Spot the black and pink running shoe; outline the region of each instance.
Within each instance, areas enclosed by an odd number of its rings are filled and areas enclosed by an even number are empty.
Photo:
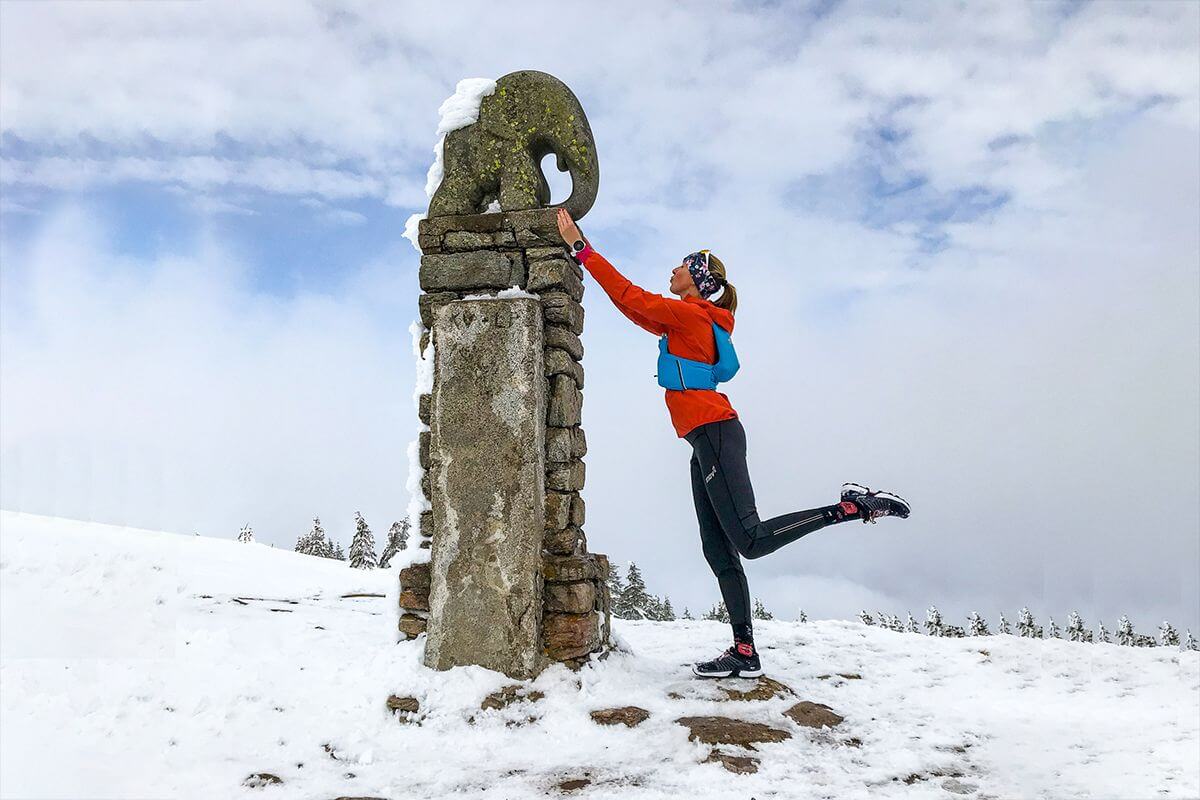
[[[866,487],[856,483],[848,482],[843,484],[841,492],[841,503],[852,503],[858,510],[859,515],[864,523],[875,523],[878,517],[893,516],[906,519],[912,510],[906,500],[893,493],[884,491],[873,491]]]

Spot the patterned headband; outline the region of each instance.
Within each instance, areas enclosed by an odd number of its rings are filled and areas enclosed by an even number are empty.
[[[717,292],[724,283],[724,281],[712,275],[709,269],[709,257],[710,253],[707,249],[685,256],[684,261],[701,296],[706,299]]]

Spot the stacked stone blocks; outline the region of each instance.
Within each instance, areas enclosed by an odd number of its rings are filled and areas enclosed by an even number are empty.
[[[582,333],[584,322],[582,270],[569,256],[558,234],[554,208],[502,213],[436,217],[421,221],[418,234],[421,251],[419,311],[424,330],[419,346],[424,353],[439,308],[468,296],[489,295],[516,286],[539,297],[543,324],[543,362],[545,381],[545,528],[542,543],[542,639],[544,659],[578,666],[608,642],[610,602],[607,593],[608,560],[604,555],[588,553],[584,530],[585,504],[581,494],[585,481],[586,438],[581,423],[584,378]],[[418,564],[401,571],[401,632],[410,639],[426,630],[429,610],[430,564]],[[426,498],[431,499],[431,431],[423,431],[419,441],[420,464],[426,471],[421,486]],[[421,547],[429,548],[438,524],[432,511],[425,511],[420,517]],[[419,396],[419,418],[427,426],[432,424],[431,394]]]

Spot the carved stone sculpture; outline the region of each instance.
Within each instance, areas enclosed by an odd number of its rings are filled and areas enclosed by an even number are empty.
[[[599,181],[598,161],[591,130],[579,101],[566,85],[549,74],[530,70],[511,73],[499,79],[494,93],[482,99],[478,121],[446,135],[443,147],[444,176],[429,205],[428,217],[484,213],[494,199],[505,212],[549,207],[550,189],[539,164],[546,155],[555,153],[559,171],[569,171],[574,185],[570,197],[562,204],[576,220],[584,216],[596,199]]]

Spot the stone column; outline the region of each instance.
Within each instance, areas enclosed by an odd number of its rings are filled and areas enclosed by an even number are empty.
[[[424,663],[439,670],[460,664],[478,664],[522,679],[537,674],[542,596],[541,542],[544,525],[544,455],[546,390],[542,367],[543,334],[540,303],[535,299],[458,300],[441,307],[434,321],[435,368],[431,449],[434,518],[439,520],[432,548],[428,636]]]
[[[421,435],[422,490],[434,507],[420,516],[421,547],[429,547],[432,536],[433,565],[416,565],[401,571],[401,631],[410,639],[428,630],[427,662],[432,666],[460,663],[498,664],[470,659],[499,645],[482,629],[496,623],[512,636],[526,636],[527,629],[513,623],[514,610],[524,610],[524,593],[512,608],[489,610],[474,621],[447,609],[479,588],[460,585],[482,579],[449,566],[452,560],[473,564],[494,586],[513,575],[486,561],[499,553],[464,545],[487,539],[486,529],[521,553],[503,554],[527,565],[525,537],[536,515],[531,508],[518,510],[511,530],[500,531],[499,515],[488,516],[480,496],[464,501],[454,483],[455,458],[475,458],[499,502],[512,506],[509,492],[532,504],[541,497],[539,532],[535,537],[541,563],[536,580],[542,586],[537,625],[540,644],[535,672],[553,660],[577,667],[608,645],[610,603],[606,590],[609,565],[604,555],[588,553],[583,527],[586,439],[581,425],[583,401],[583,270],[571,260],[557,233],[554,208],[500,213],[436,217],[420,222],[421,262],[419,312],[425,329],[420,344],[422,351],[432,335],[435,357],[434,394],[420,396],[419,417],[433,429]],[[541,472],[534,478],[528,451],[512,462],[528,486],[489,471],[510,469],[485,454],[469,454],[472,446],[481,450],[512,444],[508,423],[494,408],[513,406],[502,376],[514,375],[520,386],[529,386],[528,371],[508,369],[505,352],[456,331],[451,321],[471,308],[530,307],[540,326],[540,338],[521,333],[523,343],[539,342],[543,398],[540,405],[530,396],[527,406],[540,417]],[[462,300],[466,295],[495,294],[515,286],[538,299]],[[473,363],[478,382],[447,377],[442,372],[448,367],[467,376]],[[464,502],[480,527],[469,531],[461,516]],[[508,666],[524,676],[528,660]],[[460,632],[465,640],[461,646],[446,643]],[[523,593],[530,583],[523,577],[516,584]],[[489,621],[494,613],[502,613],[501,622]],[[496,322],[477,322],[480,331]],[[497,381],[483,373],[496,372]]]

